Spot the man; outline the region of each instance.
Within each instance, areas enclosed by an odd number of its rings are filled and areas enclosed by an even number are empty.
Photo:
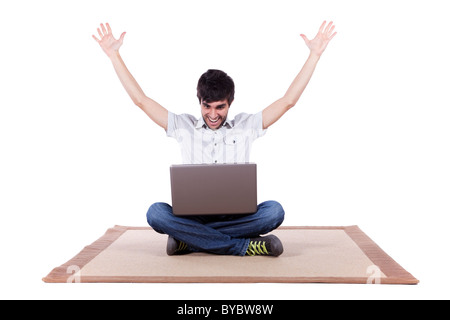
[[[228,111],[234,99],[234,82],[225,72],[218,70],[209,70],[201,76],[198,83],[197,92],[201,109],[201,117],[197,118],[188,114],[176,115],[170,112],[155,101],[147,97],[127,68],[118,51],[123,43],[125,32],[116,40],[113,36],[112,31],[108,23],[97,29],[100,39],[92,35],[110,59],[122,84],[134,103],[144,111],[153,121],[164,129],[168,136],[176,138],[181,147],[183,163],[227,163],[248,162],[251,143],[257,138],[263,135],[267,129],[296,104],[308,83],[322,54],[330,41],[336,34],[333,23],[324,21],[314,39],[310,40],[303,34],[301,36],[310,50],[310,54],[303,67],[290,86],[284,96],[256,114],[239,113],[233,120],[228,119]],[[206,252],[230,255],[258,255],[279,256],[284,250],[281,242],[275,235],[259,236],[268,233],[280,226],[284,218],[284,210],[277,201],[267,201],[258,205],[257,213],[240,216],[227,215],[223,216],[202,216],[178,217],[173,215],[171,206],[165,203],[154,203],[147,212],[147,221],[155,231],[169,235],[167,246],[167,255],[183,254],[193,252]]]

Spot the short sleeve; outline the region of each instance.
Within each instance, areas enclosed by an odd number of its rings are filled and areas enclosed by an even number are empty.
[[[174,125],[175,119],[175,114],[169,111],[168,114],[168,122],[167,129],[166,133],[168,137],[172,137],[175,138],[175,123]]]
[[[255,114],[251,114],[241,113],[235,116],[235,129],[241,132],[246,133],[244,134],[254,140],[262,136],[266,133],[267,129],[263,129],[262,112],[259,112]]]
[[[168,116],[168,122],[167,129],[166,133],[168,137],[172,137],[178,140],[180,136],[185,136],[186,134],[190,135],[193,131],[197,120],[194,116],[187,114],[182,114],[178,115],[173,113],[169,111]]]
[[[266,133],[267,129],[263,129],[263,122],[262,115],[262,111],[255,114],[254,113],[253,122],[253,127],[255,131],[256,138],[263,136]]]

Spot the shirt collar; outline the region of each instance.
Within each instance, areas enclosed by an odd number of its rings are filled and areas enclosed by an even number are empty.
[[[209,128],[206,124],[203,118],[204,117],[199,117],[195,126],[196,129],[199,129],[203,127],[207,129],[209,129]],[[228,117],[227,118],[223,124],[221,128],[224,127],[233,128],[233,121],[230,121]]]

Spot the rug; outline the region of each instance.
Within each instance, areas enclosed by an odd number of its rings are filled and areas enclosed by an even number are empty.
[[[419,281],[398,264],[356,226],[338,227],[281,227],[271,233],[279,237],[284,247],[284,253],[278,257],[251,257],[225,256],[203,253],[174,256],[167,256],[166,251],[167,236],[158,233],[148,227],[115,226],[107,231],[101,238],[86,247],[72,259],[51,271],[42,281],[47,282],[98,282],[157,283],[162,282],[185,283],[194,282],[221,283],[359,283],[370,284],[417,284]]]

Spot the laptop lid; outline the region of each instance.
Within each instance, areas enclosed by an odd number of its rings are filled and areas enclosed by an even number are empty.
[[[170,167],[172,202],[172,206],[174,215],[212,215],[235,214],[249,214],[257,211],[257,172],[255,163],[240,163],[238,164],[196,164],[174,165]]]

